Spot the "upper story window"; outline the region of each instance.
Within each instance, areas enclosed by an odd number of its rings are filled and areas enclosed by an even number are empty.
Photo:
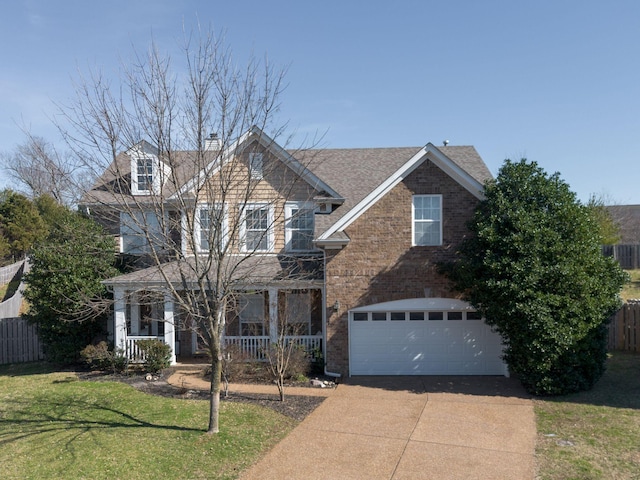
[[[201,205],[196,208],[195,237],[195,241],[198,242],[196,249],[201,252],[210,251],[212,243],[218,249],[223,248],[227,233],[227,222],[225,209],[219,205]]]
[[[249,163],[250,177],[255,180],[259,180],[263,178],[263,167],[264,169],[263,153],[259,152],[254,152],[249,154]]]
[[[154,212],[146,212],[136,212],[132,214],[121,212],[120,217],[121,252],[129,254],[137,254],[150,253],[152,244],[157,249],[167,242],[162,230],[162,226]]]
[[[412,241],[414,246],[433,246],[442,245],[442,195],[414,195],[412,205],[412,215],[413,219],[412,223],[413,237]]]
[[[285,206],[285,231],[286,249],[289,251],[309,251],[314,249],[313,243],[314,233],[314,208],[313,204],[299,203],[287,203]]]
[[[136,162],[136,172],[137,192],[148,192],[152,190],[153,184],[153,159],[146,157],[138,158]]]
[[[271,207],[267,204],[249,204],[244,207],[240,227],[241,243],[240,241],[241,250],[245,252],[268,252],[273,250],[273,233],[272,229],[273,219],[273,213]]]

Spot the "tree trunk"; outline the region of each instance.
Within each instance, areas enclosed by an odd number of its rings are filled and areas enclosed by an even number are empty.
[[[218,351],[216,351],[216,356],[212,355],[211,366],[210,395],[209,426],[208,426],[207,434],[219,433],[219,417],[220,397],[221,375],[221,362],[219,358]]]
[[[279,397],[281,402],[284,402],[284,379],[282,375],[280,375],[277,381],[277,385],[279,393]]]

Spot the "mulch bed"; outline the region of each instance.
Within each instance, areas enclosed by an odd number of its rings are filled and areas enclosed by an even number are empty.
[[[117,381],[126,383],[145,393],[171,398],[206,400],[210,399],[207,391],[183,389],[170,384],[165,380],[174,372],[169,369],[162,374],[156,375],[150,380],[146,380],[146,374],[141,373],[123,374],[113,374],[102,372],[76,372],[80,380],[93,381]],[[281,402],[277,394],[258,394],[229,392],[228,397],[221,391],[221,402],[237,402],[255,404],[275,411],[296,420],[301,421],[320,405],[325,398],[324,396],[288,395],[285,387],[285,401]],[[310,386],[307,382],[303,383],[297,382],[291,386]],[[263,383],[262,379],[254,379],[253,383]]]

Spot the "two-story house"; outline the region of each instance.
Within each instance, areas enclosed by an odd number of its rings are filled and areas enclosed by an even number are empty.
[[[209,260],[208,269],[232,265],[234,286],[239,294],[224,318],[223,345],[234,345],[257,360],[276,337],[279,317],[295,324],[294,339],[310,350],[322,351],[328,371],[344,375],[409,374],[508,374],[501,357],[502,341],[436,270],[439,262],[454,258],[458,244],[468,233],[466,227],[482,194],[483,183],[492,176],[474,148],[465,146],[341,149],[286,151],[255,126],[223,152],[212,150],[210,161],[180,163],[194,153],[180,151],[169,165],[152,146],[143,142],[122,153],[86,196],[83,203],[104,218],[107,212],[117,212],[107,224],[118,235],[121,254],[137,257],[164,250],[151,248],[157,236],[157,245],[171,243],[179,258],[168,253],[160,265],[142,262],[135,271],[104,281],[114,292],[115,310],[110,332],[115,344],[133,353],[138,338],[159,337],[174,348],[174,358],[198,354],[200,341],[167,288],[168,281],[205,289],[195,280],[186,284],[181,265]],[[229,178],[225,165],[243,165],[244,175],[233,188],[215,179]],[[229,249],[225,258],[211,258],[211,240]],[[213,228],[220,233],[213,239],[209,234]]]

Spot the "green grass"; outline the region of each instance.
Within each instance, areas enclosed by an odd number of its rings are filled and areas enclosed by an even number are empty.
[[[538,478],[543,480],[640,479],[640,354],[613,352],[607,363],[607,372],[591,391],[560,397],[534,400],[538,434],[537,450],[538,466]]]
[[[7,284],[0,285],[0,302],[5,301],[12,297],[18,289],[20,284],[19,280],[15,281],[12,281]]]
[[[622,291],[621,296],[623,300],[636,299],[640,299],[640,270],[626,270],[630,277],[630,281],[624,286]]]
[[[210,436],[205,433],[208,416],[208,401],[171,399],[144,394],[125,384],[114,382],[80,382],[73,373],[53,372],[44,364],[28,364],[20,366],[0,367],[0,478],[5,479],[214,479],[233,479],[292,429],[296,422],[268,409],[241,403],[221,403],[220,434]]]

